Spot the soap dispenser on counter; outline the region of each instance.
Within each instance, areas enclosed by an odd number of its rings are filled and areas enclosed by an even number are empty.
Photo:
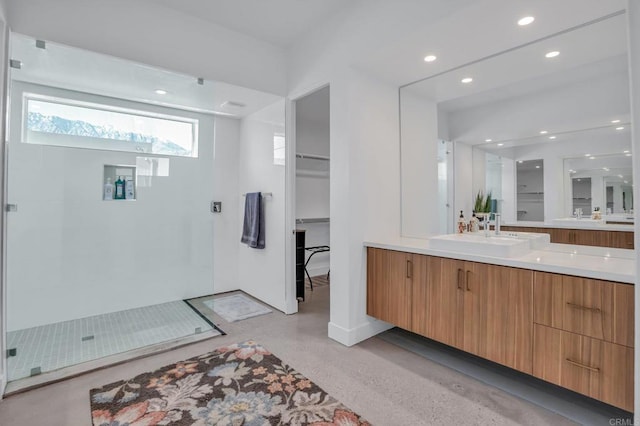
[[[460,212],[460,216],[457,223],[457,229],[459,234],[461,234],[465,232],[466,224],[463,213],[462,209]]]
[[[470,232],[479,232],[479,221],[476,215],[475,209],[472,214],[472,218],[470,220]]]

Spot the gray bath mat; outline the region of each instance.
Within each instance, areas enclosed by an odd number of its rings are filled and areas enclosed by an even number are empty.
[[[254,301],[245,295],[239,294],[235,294],[233,295],[225,296],[202,302],[209,308],[229,322],[233,322],[265,314],[272,312],[272,310]]]

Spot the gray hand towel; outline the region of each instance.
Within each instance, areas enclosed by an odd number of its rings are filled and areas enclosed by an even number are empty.
[[[246,193],[243,230],[241,242],[246,244],[250,247],[260,249],[265,249],[265,217],[262,202],[262,197],[260,192]]]

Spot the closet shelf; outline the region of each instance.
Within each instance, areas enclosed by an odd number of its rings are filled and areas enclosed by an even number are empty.
[[[300,169],[300,168],[296,170],[296,174],[297,176],[306,177],[325,178],[329,178],[331,176],[330,175],[329,171],[322,171],[306,169]]]
[[[310,159],[324,161],[330,161],[330,157],[321,155],[302,153],[296,153],[296,158],[305,159]]]
[[[321,223],[328,223],[330,222],[330,218],[326,217],[327,218],[297,218],[296,220],[296,224],[302,224]]]

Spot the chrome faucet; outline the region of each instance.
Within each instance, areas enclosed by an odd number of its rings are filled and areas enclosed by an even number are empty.
[[[494,229],[495,227],[495,235],[500,235],[501,217],[502,216],[498,213],[496,213],[494,214],[495,218],[495,224]]]

